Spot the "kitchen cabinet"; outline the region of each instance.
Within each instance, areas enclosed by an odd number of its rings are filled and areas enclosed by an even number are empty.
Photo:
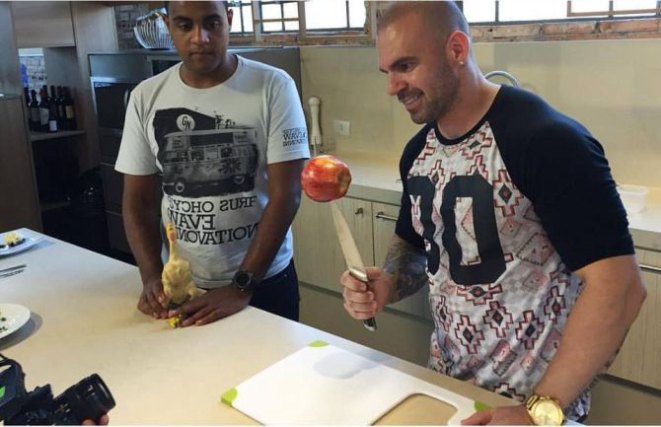
[[[13,1],[12,6],[13,16],[16,33],[17,44],[19,48],[58,47],[70,47],[75,45],[74,29],[70,2],[66,1]]]
[[[360,322],[353,319],[344,310],[339,279],[346,266],[333,224],[329,205],[325,203],[316,203],[304,196],[297,216],[293,225],[295,262],[301,288],[301,322],[424,366],[428,360],[430,335],[433,330],[433,323],[430,319],[426,290],[387,308],[377,315],[378,331],[368,332]],[[394,233],[395,225],[393,219],[398,216],[399,206],[348,197],[336,201],[348,223],[365,264],[383,266],[389,242]]]
[[[0,232],[23,227],[29,227],[36,230],[41,230],[42,226],[39,210],[37,191],[32,159],[32,150],[26,135],[27,120],[24,115],[24,105],[22,97],[16,96],[0,98],[0,116],[4,122],[0,136],[0,187],[0,193],[2,197],[0,201]]]
[[[346,269],[346,264],[337,238],[328,204],[312,202],[308,197],[303,197],[300,209],[293,226],[296,269],[300,281],[335,292],[341,293],[340,276]],[[336,201],[348,224],[366,266],[383,266],[386,256],[389,243],[395,231],[395,221],[399,212],[398,206],[347,197]],[[424,289],[415,295],[388,308],[420,317],[430,318],[428,304],[427,291]]]
[[[636,320],[630,329],[626,338],[614,362],[608,371],[610,375],[657,389],[661,389],[661,270],[657,271],[643,270],[641,274],[647,289],[647,297]],[[661,268],[661,252],[637,248],[637,255],[639,263],[655,268]]]

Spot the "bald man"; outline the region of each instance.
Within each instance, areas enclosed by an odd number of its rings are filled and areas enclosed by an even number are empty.
[[[415,123],[425,126],[406,146],[400,164],[403,192],[400,214],[384,267],[368,269],[368,286],[343,273],[345,308],[354,319],[370,319],[387,305],[403,299],[428,285],[435,328],[431,338],[429,368],[518,400],[521,404],[475,413],[464,424],[560,424],[565,419],[584,420],[590,408],[589,385],[614,357],[647,294],[639,276],[627,219],[601,146],[582,125],[553,109],[538,96],[520,89],[492,84],[485,80],[473,56],[469,28],[463,15],[453,2],[404,2],[391,5],[380,17],[377,44],[380,70],[388,75],[387,91],[401,102]]]

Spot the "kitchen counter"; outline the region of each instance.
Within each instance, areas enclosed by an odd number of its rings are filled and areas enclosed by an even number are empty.
[[[398,205],[400,204],[402,187],[399,175],[398,158],[383,157],[375,156],[369,153],[353,151],[339,151],[332,154],[346,162],[350,168],[352,175],[352,183],[347,194],[350,197]],[[635,243],[639,247],[661,251],[661,188],[648,187],[649,192],[647,197],[645,209],[641,212],[628,215],[629,227]]]
[[[112,424],[198,425],[203,424],[256,424],[253,420],[220,402],[221,394],[286,356],[319,339],[490,405],[512,404],[509,399],[321,331],[250,307],[235,315],[207,326],[171,330],[164,320],[155,320],[138,312],[136,308],[141,282],[137,268],[54,239],[47,238],[26,252],[0,260],[0,269],[22,264],[28,265],[24,273],[0,280],[1,302],[22,304],[32,311],[31,320],[15,333],[0,340],[0,352],[22,364],[28,390],[50,382],[56,395],[83,378],[95,372],[102,377],[115,397],[118,406],[110,413]],[[412,400],[409,406],[403,405],[383,419],[379,423],[417,424],[429,420],[429,414],[445,414],[446,420],[452,411],[444,405]]]

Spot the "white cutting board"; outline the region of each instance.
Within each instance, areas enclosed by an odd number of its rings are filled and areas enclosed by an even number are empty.
[[[287,357],[223,394],[222,402],[238,410],[264,425],[371,425],[411,395],[424,394],[454,406],[458,410],[447,423],[456,425],[483,406],[472,400],[363,357],[320,341],[315,341],[305,348]]]

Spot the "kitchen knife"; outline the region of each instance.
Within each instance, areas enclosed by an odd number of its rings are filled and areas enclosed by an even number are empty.
[[[20,265],[12,267],[1,269],[0,270],[0,274],[10,272],[16,270],[22,269],[26,267],[25,263],[24,265]]]
[[[333,221],[340,244],[349,272],[354,278],[367,284],[368,280],[363,262],[350,230],[346,221],[335,201],[330,202]],[[371,318],[363,321],[364,327],[371,331],[375,331],[377,327],[375,318]]]

